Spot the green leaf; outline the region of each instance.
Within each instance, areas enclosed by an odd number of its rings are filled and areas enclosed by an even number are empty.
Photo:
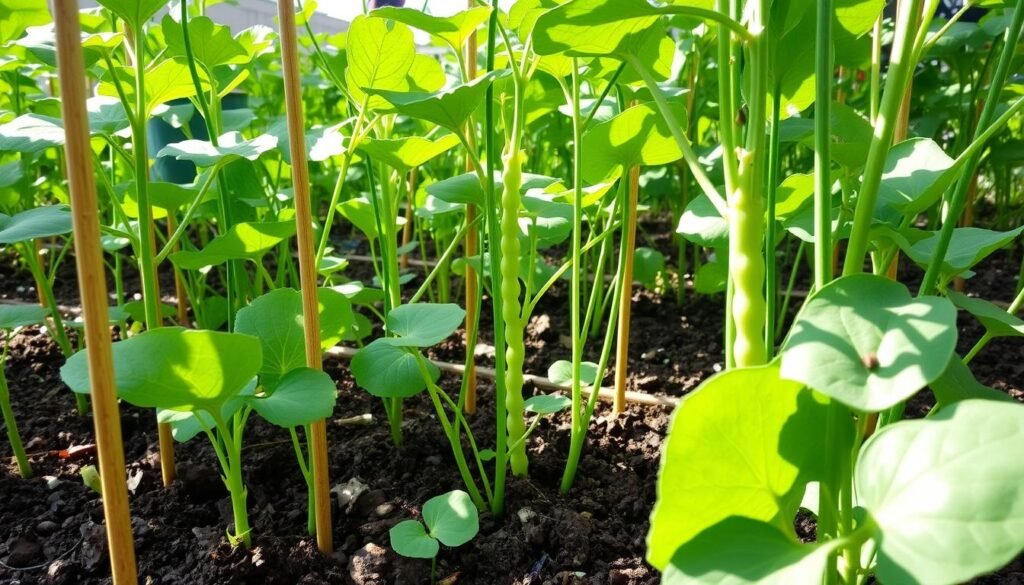
[[[70,209],[67,205],[52,205],[38,207],[10,216],[0,213],[0,244],[14,244],[31,240],[70,233],[72,229],[72,223]]]
[[[939,200],[958,173],[946,173],[955,163],[932,139],[916,138],[899,143],[892,147],[887,156],[879,193],[878,206],[888,206],[907,216],[913,216],[929,208]]]
[[[430,184],[425,187],[426,192],[443,201],[454,204],[463,204],[482,205],[484,198],[484,192],[476,173],[466,173],[444,179]]]
[[[476,7],[445,17],[433,16],[418,9],[399,7],[384,6],[371,12],[371,16],[386,18],[403,23],[428,33],[442,40],[455,50],[460,51],[474,31],[490,17],[491,7]]]
[[[954,291],[948,291],[947,296],[957,307],[966,310],[977,318],[985,327],[987,332],[994,337],[1019,337],[1024,336],[1024,321],[1014,315],[991,303],[982,299],[972,298]]]
[[[161,409],[157,409],[157,422],[171,424],[173,438],[178,442],[186,442],[208,429],[213,430],[216,425],[216,421],[208,412],[200,410],[192,412],[185,412]],[[239,395],[229,400],[222,406],[221,413],[222,420],[227,421],[245,405],[246,397],[255,393],[256,381],[252,380]]]
[[[16,39],[24,33],[27,27],[42,25],[50,21],[51,17],[45,0],[5,0],[0,5],[0,46]]]
[[[426,389],[426,383],[421,374],[417,361],[418,352],[410,348],[396,345],[393,338],[379,338],[357,351],[351,362],[351,370],[359,386],[365,389],[372,395],[384,398],[404,398],[412,396]],[[440,371],[428,360],[425,364],[434,382],[440,377]]]
[[[62,121],[56,118],[34,114],[24,114],[7,123],[0,125],[0,152],[15,152],[32,155],[40,153],[51,147],[60,147],[64,145],[64,133]]]
[[[657,61],[659,41],[666,29],[660,21],[661,13],[660,9],[644,0],[574,0],[543,13],[536,21],[533,36],[535,50],[540,55],[563,53],[572,56],[637,56],[643,64]]]
[[[370,88],[398,91],[405,91],[409,89],[408,74],[414,63],[416,51],[412,30],[404,24],[358,15],[351,23],[347,35],[346,53],[348,61],[346,71],[346,82],[353,99],[360,104],[365,98],[369,107],[375,109],[387,105],[381,99],[366,95]]]
[[[741,585],[745,584],[780,585],[821,583],[826,573],[828,557],[840,542],[834,539],[823,545],[799,543],[790,530],[784,533],[776,526],[763,522],[741,517],[730,517],[707,529],[679,548],[662,578],[662,585]]]
[[[406,557],[413,558],[431,559],[437,556],[439,549],[439,544],[437,540],[427,534],[423,524],[415,520],[405,520],[390,528],[389,533],[392,549],[398,554]]]
[[[992,253],[1013,241],[1024,231],[1024,225],[1007,232],[1000,232],[970,227],[954,229],[942,266],[943,278],[947,280],[971,268]],[[940,232],[935,232],[932,236],[919,240],[908,248],[904,247],[904,252],[919,264],[925,266],[929,265],[935,253],[940,237]]]
[[[278,138],[266,133],[247,141],[240,132],[230,132],[219,137],[219,146],[215,146],[209,141],[192,139],[181,142],[169,144],[158,152],[157,157],[171,156],[178,160],[186,160],[192,162],[198,167],[209,167],[226,163],[239,159],[255,160],[261,155],[277,147]]]
[[[961,583],[1009,563],[1024,547],[1024,458],[1024,406],[981,400],[967,400],[948,407],[928,419],[902,422],[885,427],[865,443],[855,472],[856,492],[877,526],[879,546],[876,572],[880,582],[937,585]]]
[[[49,309],[37,305],[23,304],[0,304],[0,330],[8,330],[20,327],[39,324],[43,322],[49,314]]]
[[[449,134],[435,140],[431,140],[416,136],[391,139],[366,139],[360,143],[358,149],[369,155],[375,160],[383,162],[402,173],[406,172],[411,169],[419,167],[461,143],[457,135]]]
[[[547,415],[557,413],[571,407],[572,403],[572,399],[561,394],[548,394],[546,395],[539,395],[528,398],[524,403],[524,408],[525,412],[541,415]]]
[[[558,360],[551,365],[547,372],[548,379],[555,384],[564,385],[570,385],[573,381],[572,362],[567,360]],[[582,386],[592,386],[597,383],[598,369],[598,364],[591,362],[585,361],[581,363],[580,377]]]
[[[411,347],[427,347],[435,345],[451,336],[462,323],[465,317],[465,310],[455,304],[416,303],[399,306],[388,313],[386,323],[387,333],[399,336],[390,340],[396,345]]]
[[[929,384],[939,409],[964,400],[975,399],[1015,402],[1013,398],[1005,393],[984,385],[978,381],[959,355],[954,354],[942,375]]]
[[[487,89],[494,80],[505,77],[510,73],[503,69],[485,74],[469,82],[431,93],[394,91],[386,88],[368,86],[366,92],[383,99],[397,113],[427,121],[446,128],[454,132],[461,132],[463,126],[485,97]]]
[[[479,531],[479,522],[477,509],[469,495],[461,490],[456,490],[434,497],[424,504],[422,511],[423,519],[429,530],[429,534],[445,545],[451,547],[458,547],[472,539]]]
[[[666,265],[665,258],[659,251],[645,247],[637,247],[634,252],[634,280],[639,281],[645,287],[652,290],[657,287],[657,281],[659,274],[665,273]]]
[[[777,189],[775,214],[778,221],[783,221],[800,211],[811,201],[814,193],[814,175],[797,173],[786,177]]]
[[[260,339],[263,351],[263,363],[260,373],[260,382],[271,392],[275,391],[280,380],[290,372],[306,365],[305,342],[302,297],[299,291],[288,288],[275,290],[257,298],[248,306],[238,311],[235,326],[235,332],[251,335]],[[350,301],[342,294],[330,289],[320,288],[317,292],[319,307],[320,338],[322,350],[332,347],[353,327],[354,323]]]
[[[667,123],[653,104],[643,103],[629,108],[608,121],[593,125],[583,137],[583,147],[586,154],[584,177],[589,183],[598,183],[616,172],[622,177],[632,166],[646,166],[666,164],[680,159],[682,155]],[[678,102],[673,102],[680,120],[686,120]]]
[[[647,553],[648,561],[659,570],[666,569],[679,548],[706,530],[733,516],[768,522],[781,531],[792,531],[792,522],[808,482],[823,479],[825,454],[823,440],[826,422],[831,415],[827,399],[797,383],[781,379],[777,364],[762,367],[734,369],[712,377],[684,399],[674,415],[665,445],[658,481],[658,499],[652,514]],[[838,430],[841,445],[852,441],[852,421]]]
[[[129,26],[133,29],[139,29],[161,9],[165,7],[167,3],[166,0],[97,0],[99,5],[110,10],[115,14],[126,21]]]
[[[337,389],[332,379],[322,371],[306,367],[300,367],[287,373],[272,392],[265,397],[252,397],[248,403],[265,419],[272,424],[286,428],[306,425],[332,416],[336,400]]]
[[[956,310],[948,300],[936,297],[912,298],[905,285],[880,276],[856,275],[841,278],[829,284],[808,300],[795,322],[782,352],[781,376],[803,383],[859,411],[876,412],[890,407],[908,398],[943,373],[957,344]]]
[[[200,251],[182,251],[171,254],[169,258],[180,269],[196,270],[209,266],[219,265],[230,260],[242,260],[246,259],[258,262],[262,256],[295,233],[295,221],[281,221],[280,222],[240,223],[231,227],[226,234],[216,237]]]
[[[698,195],[688,203],[681,217],[676,231],[690,241],[702,246],[713,248],[723,247],[728,242],[729,229],[727,220],[723,218],[708,197],[703,193]]]
[[[239,394],[253,378],[259,369],[262,358],[259,340],[248,335],[170,327],[151,330],[113,344],[114,378],[119,397],[136,406],[181,411],[205,410],[210,413],[218,412],[225,403]],[[76,393],[90,393],[87,349],[74,354],[61,369],[61,379]]]
[[[219,65],[245,63],[249,61],[249,55],[244,47],[233,38],[228,27],[216,24],[207,16],[195,16],[188,19],[190,47],[192,55],[196,62],[210,70]],[[187,55],[181,23],[169,14],[163,17],[161,24],[168,54],[174,57],[187,58]]]
[[[94,134],[101,134],[111,136],[129,127],[129,121],[123,105],[118,99],[105,96],[95,96],[87,99],[87,107],[90,132]]]

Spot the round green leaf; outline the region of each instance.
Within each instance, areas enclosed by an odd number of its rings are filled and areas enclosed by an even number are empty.
[[[838,542],[834,539],[823,545],[799,543],[790,529],[786,534],[773,525],[743,517],[731,517],[707,529],[679,548],[662,578],[662,585],[743,585],[747,584],[778,585],[821,583],[826,571],[828,557]]]
[[[393,338],[379,338],[359,350],[351,361],[351,370],[359,386],[365,389],[372,395],[384,398],[403,398],[413,396],[426,388],[426,383],[422,375],[413,349],[396,345]],[[439,379],[439,370],[428,360],[426,365],[433,381]]]
[[[49,314],[49,309],[37,305],[25,304],[0,304],[0,330],[9,329],[31,325],[40,324]]]
[[[415,520],[406,520],[397,524],[390,529],[389,534],[392,548],[397,553],[405,557],[429,559],[435,558],[439,550],[438,541],[427,534],[423,524]]]
[[[255,397],[250,400],[250,404],[263,418],[275,425],[287,428],[305,425],[331,416],[336,402],[337,390],[333,380],[324,372],[306,367],[302,367],[288,372],[280,381],[272,393],[265,397]]]
[[[531,397],[524,402],[524,410],[527,412],[543,415],[553,414],[562,411],[571,406],[572,402],[571,398],[560,394],[550,394],[546,395],[539,395]]]
[[[399,337],[390,339],[395,345],[425,347],[436,345],[450,336],[462,323],[465,317],[465,310],[453,303],[444,304],[419,303],[399,306],[387,315],[387,331]]]
[[[478,512],[470,496],[462,490],[456,490],[434,497],[424,504],[422,512],[423,519],[429,529],[429,534],[447,546],[452,547],[458,547],[472,539],[479,532],[479,525]]]
[[[1024,549],[1024,426],[1024,406],[984,400],[966,400],[947,407],[929,419],[903,422],[886,427],[865,443],[857,467],[855,481],[860,501],[877,524],[879,548],[877,574],[881,582],[937,585],[961,583],[1005,565]]]
[[[0,213],[0,244],[13,244],[40,238],[66,234],[72,231],[70,208],[64,204],[38,207],[10,216]]]
[[[558,360],[551,365],[548,370],[547,375],[550,381],[556,384],[563,385],[570,385],[573,381],[572,362],[567,360]],[[598,369],[598,365],[592,362],[585,361],[581,363],[580,375],[581,379],[581,384],[585,386],[592,386],[597,382]]]
[[[957,341],[956,310],[948,300],[936,297],[912,298],[904,285],[879,276],[855,275],[838,279],[825,287],[807,302],[797,319],[782,352],[781,374],[784,378],[801,382],[859,411],[874,412],[888,408],[906,399],[940,376],[946,368]]]
[[[118,396],[136,406],[182,411],[201,409],[211,413],[218,412],[225,403],[239,394],[258,372],[263,357],[259,340],[248,335],[168,327],[152,330],[113,344],[114,377]],[[90,393],[90,384],[86,349],[72,356],[61,369],[61,379],[76,393]]]
[[[771,523],[781,530],[792,530],[792,521],[809,481],[820,480],[825,476],[824,461],[826,456],[824,447],[825,425],[831,415],[826,398],[779,376],[778,365],[736,369],[712,377],[684,399],[676,411],[666,440],[658,483],[658,500],[652,513],[647,552],[648,561],[661,571],[667,567],[678,549],[704,531],[730,517],[737,516]],[[840,430],[841,444],[849,444],[854,431],[851,422]]]

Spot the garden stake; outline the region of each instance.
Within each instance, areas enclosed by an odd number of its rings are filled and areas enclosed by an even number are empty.
[[[281,40],[282,66],[285,84],[285,97],[290,147],[297,230],[297,238],[307,366],[322,371],[322,357],[320,339],[317,269],[313,255],[314,239],[312,230],[310,182],[306,157],[303,110],[298,61],[298,52],[294,3],[290,0],[278,0]],[[309,440],[314,479],[316,532],[319,549],[327,556],[333,553],[333,533],[328,471],[326,426],[324,420],[311,424]]]
[[[625,239],[623,271],[619,283],[623,290],[619,298],[620,303],[616,347],[615,388],[615,398],[613,406],[613,412],[620,415],[625,409],[626,380],[628,371],[628,358],[634,257],[637,222],[637,211],[639,188],[639,165],[629,169],[628,184],[628,203],[625,210],[627,224],[623,226]]]
[[[466,382],[465,411],[470,414],[475,413],[477,405],[477,382],[475,358],[475,349],[469,341],[475,339],[479,322],[477,307],[478,289],[479,285],[477,272],[467,263],[465,271],[465,291],[467,355],[466,360],[467,366],[465,374]],[[477,35],[474,30],[467,41],[465,61],[466,59],[467,82],[476,78],[478,66],[477,61]],[[470,228],[465,237],[464,250],[466,258],[479,254],[478,237],[478,228]],[[466,204],[466,220],[467,225],[472,225],[477,216],[476,205]],[[466,157],[466,172],[474,172],[473,157]],[[472,122],[466,127],[466,134],[472,145]],[[476,5],[475,0],[468,0],[468,8],[472,8]],[[491,132],[486,127],[484,132]]]
[[[58,72],[61,89],[68,176],[79,288],[83,306],[84,330],[88,352],[91,392],[97,447],[103,492],[103,504],[113,584],[118,585],[134,585],[137,580],[121,433],[121,426],[114,379],[110,332],[108,326],[107,291],[100,238],[100,231],[86,107],[86,91],[77,0],[54,0]]]

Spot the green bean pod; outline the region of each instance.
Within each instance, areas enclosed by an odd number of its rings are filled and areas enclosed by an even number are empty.
[[[505,323],[506,365],[504,374],[506,390],[507,428],[509,445],[515,445],[509,454],[510,467],[514,476],[526,476],[528,468],[525,441],[520,440],[526,432],[524,417],[523,382],[523,369],[525,352],[520,297],[519,265],[520,249],[518,220],[520,203],[520,189],[522,181],[522,152],[514,151],[503,155],[503,191],[501,199],[500,239],[501,257],[500,270],[501,278],[502,318]]]
[[[767,359],[764,332],[766,312],[764,293],[765,267],[762,249],[764,226],[764,212],[760,194],[755,191],[756,176],[753,158],[749,152],[741,155],[739,163],[739,186],[728,195],[729,213],[729,273],[734,285],[731,309],[735,326],[734,357],[736,366],[741,367],[763,365]]]

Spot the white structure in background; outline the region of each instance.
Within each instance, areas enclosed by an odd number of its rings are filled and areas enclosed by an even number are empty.
[[[207,13],[215,22],[228,26],[234,34],[253,25],[264,25],[276,29],[277,5],[274,0],[239,0],[235,3],[224,2],[212,5],[207,8]],[[311,27],[315,32],[333,34],[346,31],[349,25],[346,21],[318,12],[311,21]],[[84,8],[88,8],[97,6],[96,0],[83,0],[80,5]],[[339,0],[345,2],[351,0]]]

